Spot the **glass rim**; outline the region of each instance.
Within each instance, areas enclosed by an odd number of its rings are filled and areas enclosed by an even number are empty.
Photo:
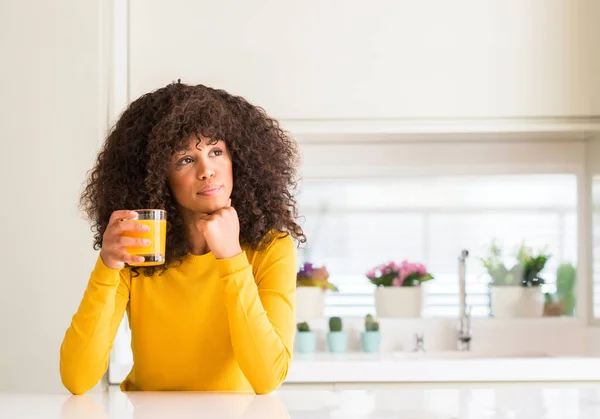
[[[131,211],[137,212],[138,216],[134,219],[141,220],[161,220],[166,219],[166,210],[162,209],[135,209]]]

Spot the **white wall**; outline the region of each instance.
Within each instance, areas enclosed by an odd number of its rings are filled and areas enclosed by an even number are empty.
[[[180,78],[186,82],[200,82],[240,94],[265,107],[270,114],[285,120],[302,119],[371,118],[534,117],[575,116],[600,114],[600,107],[591,108],[590,80],[595,78],[588,55],[598,47],[591,37],[598,33],[595,0],[574,1],[564,0],[385,0],[368,3],[358,0],[283,2],[277,0],[198,2],[187,0],[131,0],[131,79],[131,98]]]
[[[0,390],[53,392],[64,391],[59,376],[59,348],[65,331],[80,301],[96,256],[91,247],[92,239],[87,223],[77,209],[78,195],[87,170],[92,166],[98,144],[102,136],[106,117],[102,79],[101,1],[66,0],[61,2],[5,0],[0,3],[0,49],[1,53],[0,80],[0,182],[2,193],[2,209],[0,243],[0,261],[2,268],[0,279]]]

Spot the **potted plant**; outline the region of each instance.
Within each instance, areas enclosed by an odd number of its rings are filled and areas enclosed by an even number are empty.
[[[576,274],[576,269],[571,263],[563,263],[558,267],[556,275],[556,290],[555,294],[547,293],[545,295],[544,316],[559,316],[563,315],[570,316],[574,315],[575,302],[576,298],[575,294],[576,290],[575,287],[577,272]]]
[[[540,252],[534,255],[533,250],[522,243],[517,253],[514,265],[509,270],[505,265],[501,249],[493,239],[490,247],[488,256],[480,259],[490,278],[490,297],[491,311],[494,317],[501,318],[528,317],[539,317],[543,315],[544,305],[544,297],[541,287],[544,283],[544,279],[540,275],[551,255]]]
[[[316,349],[316,336],[315,332],[311,331],[308,322],[302,322],[297,324],[296,343],[297,347],[297,351],[301,353],[314,353]]]
[[[375,320],[371,314],[367,314],[365,318],[365,331],[361,335],[361,342],[363,351],[371,353],[379,352],[381,338],[379,330],[379,323]]]
[[[341,317],[331,317],[329,320],[329,331],[327,335],[327,339],[328,345],[330,352],[337,353],[342,353],[346,351],[347,343],[347,333],[343,329],[343,323]]]
[[[316,267],[311,263],[304,263],[297,273],[296,292],[296,318],[304,321],[316,318],[320,318],[324,316],[324,304],[325,292],[328,290],[337,292],[338,288],[333,284],[329,282],[329,274],[325,266]]]
[[[423,298],[421,285],[425,282],[433,279],[433,277],[422,264],[409,262],[405,260],[399,264],[392,262],[374,267],[366,275],[370,282],[376,286],[375,292],[376,314],[379,317],[420,317],[423,303]]]

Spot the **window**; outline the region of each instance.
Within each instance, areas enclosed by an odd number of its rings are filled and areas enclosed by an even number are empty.
[[[354,179],[305,179],[298,197],[300,212],[305,218],[304,227],[308,240],[306,249],[299,252],[299,260],[326,266],[331,274],[330,281],[337,285],[341,292],[327,294],[325,316],[361,316],[374,312],[373,286],[363,274],[372,267],[391,260],[400,261],[404,259],[424,263],[436,279],[425,286],[424,317],[458,316],[458,256],[463,248],[471,251],[467,263],[467,303],[473,306],[473,316],[489,316],[489,298],[485,272],[478,258],[485,256],[492,239],[497,239],[508,259],[514,254],[523,240],[536,250],[545,246],[552,256],[542,274],[546,281],[544,292],[555,292],[555,269],[563,262],[577,263],[577,178],[571,174],[522,174],[518,175],[391,176]]]

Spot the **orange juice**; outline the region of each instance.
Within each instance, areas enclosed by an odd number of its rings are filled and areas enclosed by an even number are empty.
[[[151,230],[147,232],[141,232],[127,231],[123,234],[128,237],[139,238],[145,238],[150,240],[149,246],[133,246],[125,248],[128,254],[135,255],[144,256],[146,260],[140,263],[130,264],[133,266],[152,266],[164,264],[165,260],[166,236],[166,224],[165,215],[163,210],[136,210],[139,218],[133,221],[148,226]]]

